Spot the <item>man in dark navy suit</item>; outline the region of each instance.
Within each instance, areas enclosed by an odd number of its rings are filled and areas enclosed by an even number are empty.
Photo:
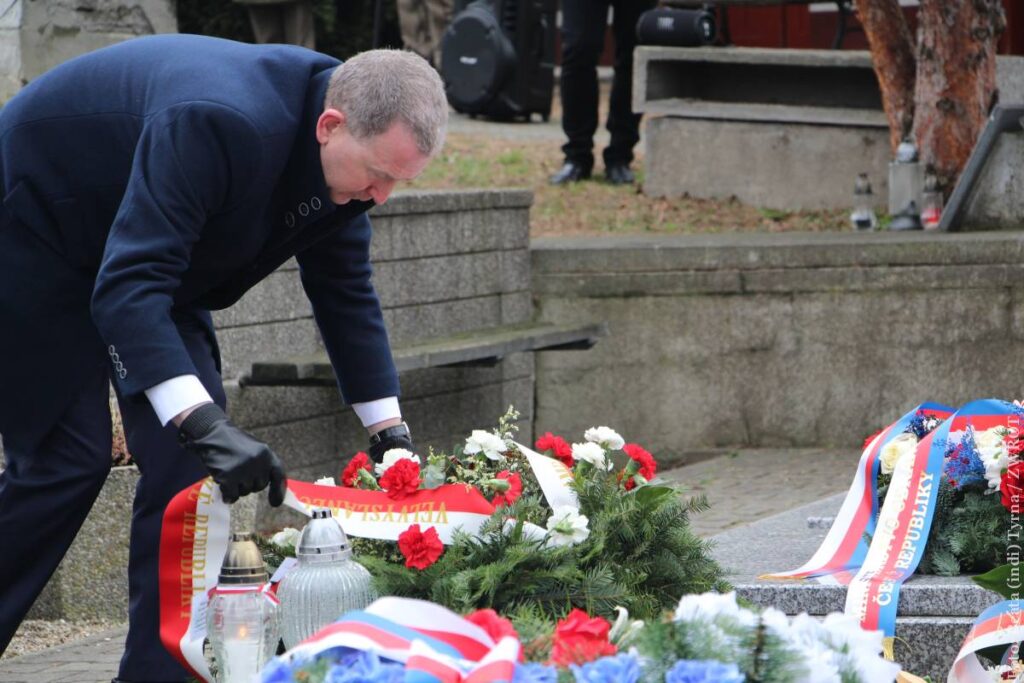
[[[100,50],[63,64],[29,85],[0,111],[0,427],[7,463],[0,480],[0,653],[60,561],[97,496],[111,466],[109,383],[116,389],[129,445],[141,472],[134,505],[129,569],[130,625],[118,681],[182,681],[186,673],[160,644],[157,584],[158,541],[163,510],[173,494],[210,473],[228,502],[268,487],[272,506],[283,500],[285,473],[273,450],[228,421],[210,310],[226,307],[293,255],[345,399],[369,430],[373,458],[392,447],[413,448],[398,406],[398,382],[377,297],[370,280],[368,207],[386,200],[396,183],[416,177],[443,143],[448,111],[441,80],[425,61],[409,52],[366,52],[345,63],[300,47],[251,45],[185,35],[141,38]]]

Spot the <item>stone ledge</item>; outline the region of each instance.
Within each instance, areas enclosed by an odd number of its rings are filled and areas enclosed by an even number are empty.
[[[431,213],[508,208],[525,208],[531,206],[533,201],[532,190],[512,188],[496,188],[498,189],[462,190],[416,190],[397,192],[383,205],[373,207],[368,214],[372,217],[406,214]]]
[[[731,233],[655,236],[608,236],[580,238],[537,238],[531,246],[534,288],[552,274],[573,274],[680,271],[793,269],[853,266],[941,266],[986,264],[1018,264],[1024,261],[1024,235],[1004,232],[967,233],[881,232],[862,234],[850,232],[794,233]]]

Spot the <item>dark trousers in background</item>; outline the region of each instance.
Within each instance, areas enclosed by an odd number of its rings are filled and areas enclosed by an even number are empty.
[[[568,139],[562,149],[566,160],[590,169],[594,163],[593,138],[597,129],[599,93],[596,65],[603,49],[609,5],[613,8],[613,33],[615,41],[614,72],[606,127],[611,136],[610,144],[603,153],[605,164],[629,164],[633,158],[633,148],[639,140],[639,124],[641,116],[631,111],[632,56],[636,41],[635,27],[640,14],[656,5],[655,0],[562,0],[562,53],[560,87],[563,129]]]
[[[40,442],[21,446],[16,434],[4,435],[6,466],[0,475],[0,653],[4,650],[78,533],[111,468],[111,422],[109,410],[109,359],[100,355],[54,425]],[[131,681],[177,681],[186,679],[186,672],[161,645],[159,634],[158,562],[160,533],[165,505],[179,491],[208,474],[199,459],[180,448],[174,426],[162,427],[145,397],[119,400],[128,446],[141,472],[133,507],[129,564],[129,630],[118,677]],[[217,363],[217,353],[208,312],[174,315],[183,340],[203,383],[215,401],[223,405],[225,400]],[[63,267],[58,256],[41,249],[22,226],[0,225],[0,269],[8,259],[31,260],[59,280],[63,274],[52,269]],[[46,362],[42,359],[7,359],[2,362]],[[17,334],[17,329],[5,329],[3,334]]]

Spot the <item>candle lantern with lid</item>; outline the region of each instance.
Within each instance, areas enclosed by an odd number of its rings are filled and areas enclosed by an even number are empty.
[[[219,575],[218,583],[207,609],[207,628],[216,668],[218,683],[253,683],[259,680],[259,671],[275,654],[280,636],[277,600],[264,591],[268,578],[265,565],[259,549],[250,534],[232,533]]]
[[[362,609],[375,599],[370,572],[352,558],[352,550],[346,534],[328,509],[315,508],[309,521],[301,532],[296,548],[297,566],[281,579],[277,592],[282,608],[282,637],[286,647],[293,647],[348,611]]]

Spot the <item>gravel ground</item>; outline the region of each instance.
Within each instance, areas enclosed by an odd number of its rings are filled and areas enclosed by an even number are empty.
[[[0,656],[1,660],[35,652],[76,640],[123,625],[119,622],[103,621],[91,621],[71,622],[63,620],[52,621],[42,620],[25,620],[6,650]]]

